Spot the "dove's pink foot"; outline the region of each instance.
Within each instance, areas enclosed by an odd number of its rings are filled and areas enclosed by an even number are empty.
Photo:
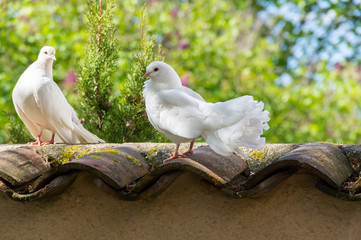
[[[178,154],[180,153],[178,153],[180,144],[177,144],[174,152],[173,156],[164,160],[163,162],[167,162],[174,159],[178,158],[180,156],[184,158],[187,157],[188,154],[193,154],[193,150],[194,140],[190,143],[190,146],[188,150],[189,151],[187,151],[183,153]]]
[[[42,142],[41,143],[40,136],[39,137],[38,135],[37,140],[36,142],[30,142],[26,144],[33,145],[39,145],[40,146]]]
[[[180,156],[178,154],[174,154],[173,156],[164,160],[163,163],[167,162],[174,159],[178,158]]]
[[[188,154],[191,155],[194,153],[193,150],[189,150],[183,153],[180,153],[179,156],[183,157],[187,157]]]
[[[175,149],[174,152],[173,156],[164,160],[163,163],[167,162],[171,160],[175,159],[179,157],[179,153],[178,152],[180,144],[177,144]]]
[[[48,142],[43,142],[43,145],[47,145],[54,144],[54,139],[55,135],[53,132],[51,140]]]
[[[54,144],[54,141],[51,141],[47,142],[43,142],[42,145],[47,145]]]
[[[190,144],[190,146],[188,150],[189,151],[187,151],[178,155],[182,156],[180,157],[187,157],[188,154],[190,154],[190,155],[194,153],[193,151],[194,139]]]

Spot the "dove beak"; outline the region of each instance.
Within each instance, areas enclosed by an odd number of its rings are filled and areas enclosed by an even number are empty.
[[[53,58],[54,62],[56,59],[55,55],[51,55],[52,56],[50,56],[52,60]]]
[[[151,72],[147,72],[146,74],[142,76],[142,78],[146,78],[147,77],[151,74]]]

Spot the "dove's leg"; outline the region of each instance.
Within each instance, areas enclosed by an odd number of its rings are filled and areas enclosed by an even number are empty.
[[[193,151],[194,139],[190,144],[188,151],[185,152],[180,154],[179,155],[183,157],[186,157],[187,154],[193,154]]]
[[[173,156],[164,160],[163,162],[165,162],[175,159],[179,157],[179,153],[178,153],[180,145],[181,144],[176,144],[176,148],[175,148]]]
[[[55,133],[52,133],[52,137],[50,141],[48,142],[44,142],[43,145],[47,145],[54,144],[54,141]]]
[[[36,142],[30,142],[27,144],[34,145],[39,145],[40,147],[41,143],[41,138],[40,140],[41,135],[42,134],[38,135],[37,140]]]

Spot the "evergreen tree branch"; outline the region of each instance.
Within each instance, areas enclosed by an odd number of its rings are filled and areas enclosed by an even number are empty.
[[[98,27],[98,38],[97,36],[98,44],[98,53],[100,52],[100,48],[101,36],[101,27],[102,11],[102,0],[99,0],[99,18],[98,22],[99,20]]]
[[[90,37],[83,62],[78,68],[79,72],[77,88],[81,98],[80,101],[82,109],[82,115],[89,119],[85,124],[89,129],[94,131],[94,128],[102,134],[105,130],[104,125],[111,110],[112,106],[112,100],[113,82],[111,78],[113,73],[117,67],[118,53],[118,41],[115,36],[115,27],[112,21],[112,14],[116,0],[89,0],[87,16],[88,22],[88,27],[87,31]]]

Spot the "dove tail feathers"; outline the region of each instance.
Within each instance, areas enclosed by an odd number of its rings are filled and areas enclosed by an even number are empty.
[[[216,130],[203,132],[202,136],[212,149],[219,154],[226,156],[231,154],[241,146],[259,149],[265,144],[265,138],[260,136],[263,134],[263,130],[267,130],[269,127],[267,123],[269,120],[268,116],[269,112],[263,109],[264,105],[263,102],[254,101],[252,97],[246,96],[248,98],[241,97],[230,103],[238,103],[238,109],[242,109],[242,113],[240,113],[240,119],[231,125],[226,126]],[[233,109],[235,106],[231,106]]]
[[[75,124],[74,125],[74,131],[73,133],[76,137],[80,143],[104,143],[105,141],[101,139],[92,133],[87,130],[79,123]]]
[[[80,122],[76,123],[74,123],[72,129],[70,128],[63,128],[63,127],[55,129],[55,142],[58,143],[76,144],[79,143],[101,143],[105,141],[101,139],[87,130],[82,126]],[[42,139],[42,141],[47,140],[45,141],[50,141],[51,132],[47,130],[43,130]]]
[[[220,138],[217,133],[218,132],[214,132],[208,131],[210,132],[205,132],[202,136],[203,138],[213,150],[217,153],[221,155],[226,156],[230,155],[233,151],[233,149],[224,142]]]

